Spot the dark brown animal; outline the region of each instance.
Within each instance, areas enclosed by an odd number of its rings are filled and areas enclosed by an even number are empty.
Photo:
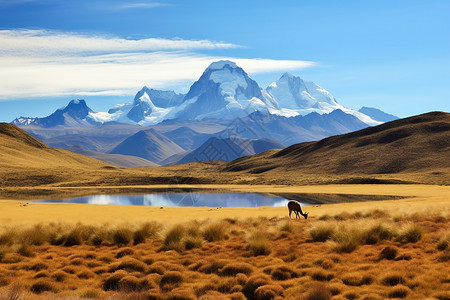
[[[291,219],[291,213],[293,210],[297,218],[301,219],[300,218],[299,214],[303,216],[306,220],[308,216],[308,211],[307,213],[303,213],[300,203],[292,200],[288,202],[289,216]]]

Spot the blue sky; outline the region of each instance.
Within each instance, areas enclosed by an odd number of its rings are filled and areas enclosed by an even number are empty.
[[[355,109],[368,105],[404,117],[434,110],[450,111],[450,1],[164,1],[0,0],[0,121],[9,121],[19,116],[46,116],[73,98],[84,98],[95,111],[105,111],[114,104],[130,101],[142,85],[185,92],[209,63],[216,59],[227,58],[235,60],[264,88],[287,71],[317,83],[333,94],[340,104]]]

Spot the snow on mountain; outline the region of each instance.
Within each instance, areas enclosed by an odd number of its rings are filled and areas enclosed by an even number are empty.
[[[122,123],[135,124],[143,126],[154,125],[169,119],[191,119],[200,120],[209,118],[227,120],[246,116],[254,112],[258,112],[286,117],[292,117],[312,113],[327,114],[338,109],[359,119],[369,125],[376,125],[381,123],[363,112],[356,111],[340,105],[330,93],[315,83],[304,80],[287,72],[277,81],[269,85],[266,89],[262,90],[256,81],[250,78],[244,70],[231,61],[221,60],[210,64],[197,81],[193,83],[186,95],[178,94],[173,91],[166,91],[156,90],[144,87],[137,93],[132,102],[116,105],[107,112],[95,112],[88,108],[83,100],[73,100],[68,106],[58,110],[50,116],[45,118],[17,118],[12,123],[19,126],[30,125],[36,125],[44,127],[60,126],[84,126],[101,124],[114,121]]]
[[[57,110],[49,116],[42,118],[27,118],[21,117],[14,120],[12,124],[20,126],[32,125],[36,125],[42,127],[86,127],[100,124],[95,119],[91,117],[91,114],[94,113],[86,104],[85,100],[77,100],[79,99],[70,101],[68,105]]]
[[[231,119],[245,116],[255,111],[263,111],[268,113],[267,106],[262,95],[259,85],[249,77],[247,73],[233,62],[224,60],[212,63],[204,72],[200,78],[191,87],[188,93],[185,97],[185,101],[190,103],[175,116],[186,119],[201,119],[210,118]]]
[[[273,106],[269,108],[270,113],[282,116],[289,117],[300,115],[306,115],[312,112],[316,112],[320,114],[329,113],[337,109],[341,110],[346,113],[353,115],[365,123],[372,125],[377,125],[381,123],[360,112],[347,108],[339,104],[330,93],[320,86],[310,81],[305,81],[298,77],[287,72],[277,81],[268,86],[263,93],[269,103],[273,103]]]
[[[157,124],[166,119],[172,118],[175,113],[183,107],[184,94],[177,94],[172,91],[165,91],[150,89],[144,86],[136,95],[132,103],[119,104],[110,109],[107,113],[103,112],[93,113],[91,114],[92,118],[100,122],[106,122],[115,121],[123,123],[127,123],[136,124],[144,126]]]

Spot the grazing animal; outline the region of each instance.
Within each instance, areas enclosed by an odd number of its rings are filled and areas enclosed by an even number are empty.
[[[307,213],[303,213],[300,203],[292,200],[288,202],[289,216],[291,219],[291,213],[293,210],[297,218],[301,219],[300,218],[299,214],[303,216],[306,220],[308,216],[308,211]]]

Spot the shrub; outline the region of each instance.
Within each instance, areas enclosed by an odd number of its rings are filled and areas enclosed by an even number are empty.
[[[407,243],[415,243],[419,241],[421,239],[422,235],[422,230],[416,224],[410,223],[402,227],[397,237],[397,241],[398,241],[404,244]]]
[[[100,295],[100,291],[96,289],[91,288],[86,290],[85,290],[80,293],[81,298],[98,298]]]
[[[265,234],[256,232],[249,237],[248,242],[248,248],[252,253],[255,256],[263,255],[267,255],[270,254],[270,246],[269,242],[265,236]]]
[[[218,223],[213,223],[209,225],[204,229],[203,233],[204,239],[210,242],[222,240],[225,236],[226,230],[226,226],[227,226],[225,222],[216,222]]]
[[[313,241],[316,242],[324,242],[327,240],[331,239],[335,231],[335,226],[332,225],[327,223],[321,223],[312,227],[309,231]]]
[[[267,275],[259,274],[249,277],[249,278],[244,286],[242,291],[245,296],[249,299],[255,299],[255,291],[261,286],[267,285],[272,283],[270,279]]]
[[[193,237],[187,237],[184,241],[184,247],[186,250],[190,250],[194,248],[199,248],[202,246],[203,240],[199,238]]]
[[[127,275],[126,272],[122,271],[120,271],[113,274],[107,278],[106,279],[103,284],[103,290],[107,291],[114,290],[118,291],[120,287],[119,283],[121,279]]]
[[[399,286],[395,286],[388,294],[390,298],[406,298],[410,290],[409,288],[403,285],[397,285]]]
[[[119,280],[119,290],[127,292],[140,291],[148,287],[148,283],[145,279],[141,280],[133,276],[125,276]]]
[[[20,238],[21,242],[26,243],[32,245],[43,245],[48,239],[47,232],[41,224],[38,224],[31,228],[27,229],[20,233]]]
[[[389,273],[383,277],[381,281],[383,285],[392,286],[394,286],[398,284],[403,284],[405,283],[405,279],[404,278],[401,274],[393,273]]]
[[[281,231],[292,233],[294,231],[294,227],[291,222],[287,221],[285,222],[281,225],[280,230]]]
[[[307,300],[327,300],[331,299],[332,295],[331,291],[324,285],[322,284],[315,284],[310,287],[310,288],[305,298]]]
[[[141,243],[145,243],[146,238],[148,238],[152,236],[154,236],[162,229],[162,225],[158,223],[154,222],[147,222],[143,224],[142,224],[138,230],[134,232],[133,237],[133,244],[136,245]]]
[[[113,243],[117,245],[125,245],[130,244],[133,238],[133,232],[129,229],[123,226],[115,229],[113,233]]]
[[[82,244],[82,239],[81,234],[79,229],[75,228],[67,235],[63,244],[64,246],[69,247]]]
[[[31,246],[29,244],[25,243],[23,243],[19,248],[17,251],[17,253],[23,256],[27,257],[31,257],[35,256],[34,252],[32,250]],[[1,256],[0,259],[1,261]]]
[[[224,266],[220,271],[221,275],[226,276],[235,276],[239,273],[242,273],[248,275],[252,273],[253,271],[253,267],[249,264],[241,262],[232,262],[234,263],[229,263]]]
[[[298,275],[293,269],[287,266],[280,266],[278,267],[277,267],[271,271],[271,275],[272,279],[279,280],[285,280],[297,277]]]
[[[40,293],[49,291],[50,292],[55,292],[56,290],[52,283],[46,280],[41,279],[32,284],[32,285],[30,289],[33,293],[40,294]]]
[[[119,259],[120,258],[124,257],[125,256],[132,255],[134,254],[134,250],[131,248],[125,248],[121,250],[116,254],[116,256],[115,257]]]
[[[359,231],[356,229],[352,228],[352,229],[335,233],[333,237],[333,241],[335,241],[335,243],[333,247],[333,250],[339,253],[349,253],[355,250],[361,243],[361,237]]]
[[[380,254],[380,259],[384,259],[391,260],[395,259],[395,258],[397,255],[397,250],[394,248],[388,246],[383,249]]]
[[[182,282],[183,281],[183,277],[181,273],[177,271],[167,271],[162,277],[160,282],[160,286],[162,287],[167,284],[178,284]]]
[[[49,272],[44,270],[45,271],[41,271],[37,273],[36,274],[33,278],[37,279],[40,278],[46,278],[50,276]]]
[[[277,297],[282,297],[284,296],[284,292],[283,288],[279,285],[273,284],[269,284],[271,285],[265,285],[258,287],[255,291],[255,299],[260,300],[269,300],[273,299]]]
[[[42,262],[35,262],[30,265],[25,265],[23,269],[30,270],[37,272],[43,270],[48,269],[48,265]]]
[[[375,244],[383,240],[388,240],[392,239],[395,235],[393,228],[385,224],[380,223],[376,223],[376,224],[369,226],[364,230],[363,229],[362,235],[363,243],[366,244]]]
[[[185,233],[185,230],[183,226],[181,225],[177,225],[173,227],[166,233],[164,240],[164,245],[167,246],[174,244],[180,243]]]
[[[62,271],[58,271],[54,272],[51,276],[55,281],[59,282],[63,282],[67,277],[67,273],[66,273]]]
[[[130,271],[145,272],[147,265],[144,263],[138,260],[131,258],[126,258],[125,260],[121,261],[119,265],[115,267],[112,268],[112,271],[123,270]]]
[[[450,249],[450,231],[447,231],[446,233],[445,231],[438,243],[437,248],[437,249],[441,251],[446,251],[444,250]]]
[[[2,230],[4,231],[0,234],[0,245],[10,245],[14,244],[15,237],[17,236],[17,231],[13,228],[6,228]]]
[[[321,281],[330,281],[334,276],[334,274],[332,273],[328,273],[323,270],[319,269],[315,270],[313,270],[310,275],[314,280]]]
[[[81,272],[77,274],[77,277],[81,279],[88,279],[93,278],[97,275],[95,273],[89,270],[85,270],[81,271]]]

